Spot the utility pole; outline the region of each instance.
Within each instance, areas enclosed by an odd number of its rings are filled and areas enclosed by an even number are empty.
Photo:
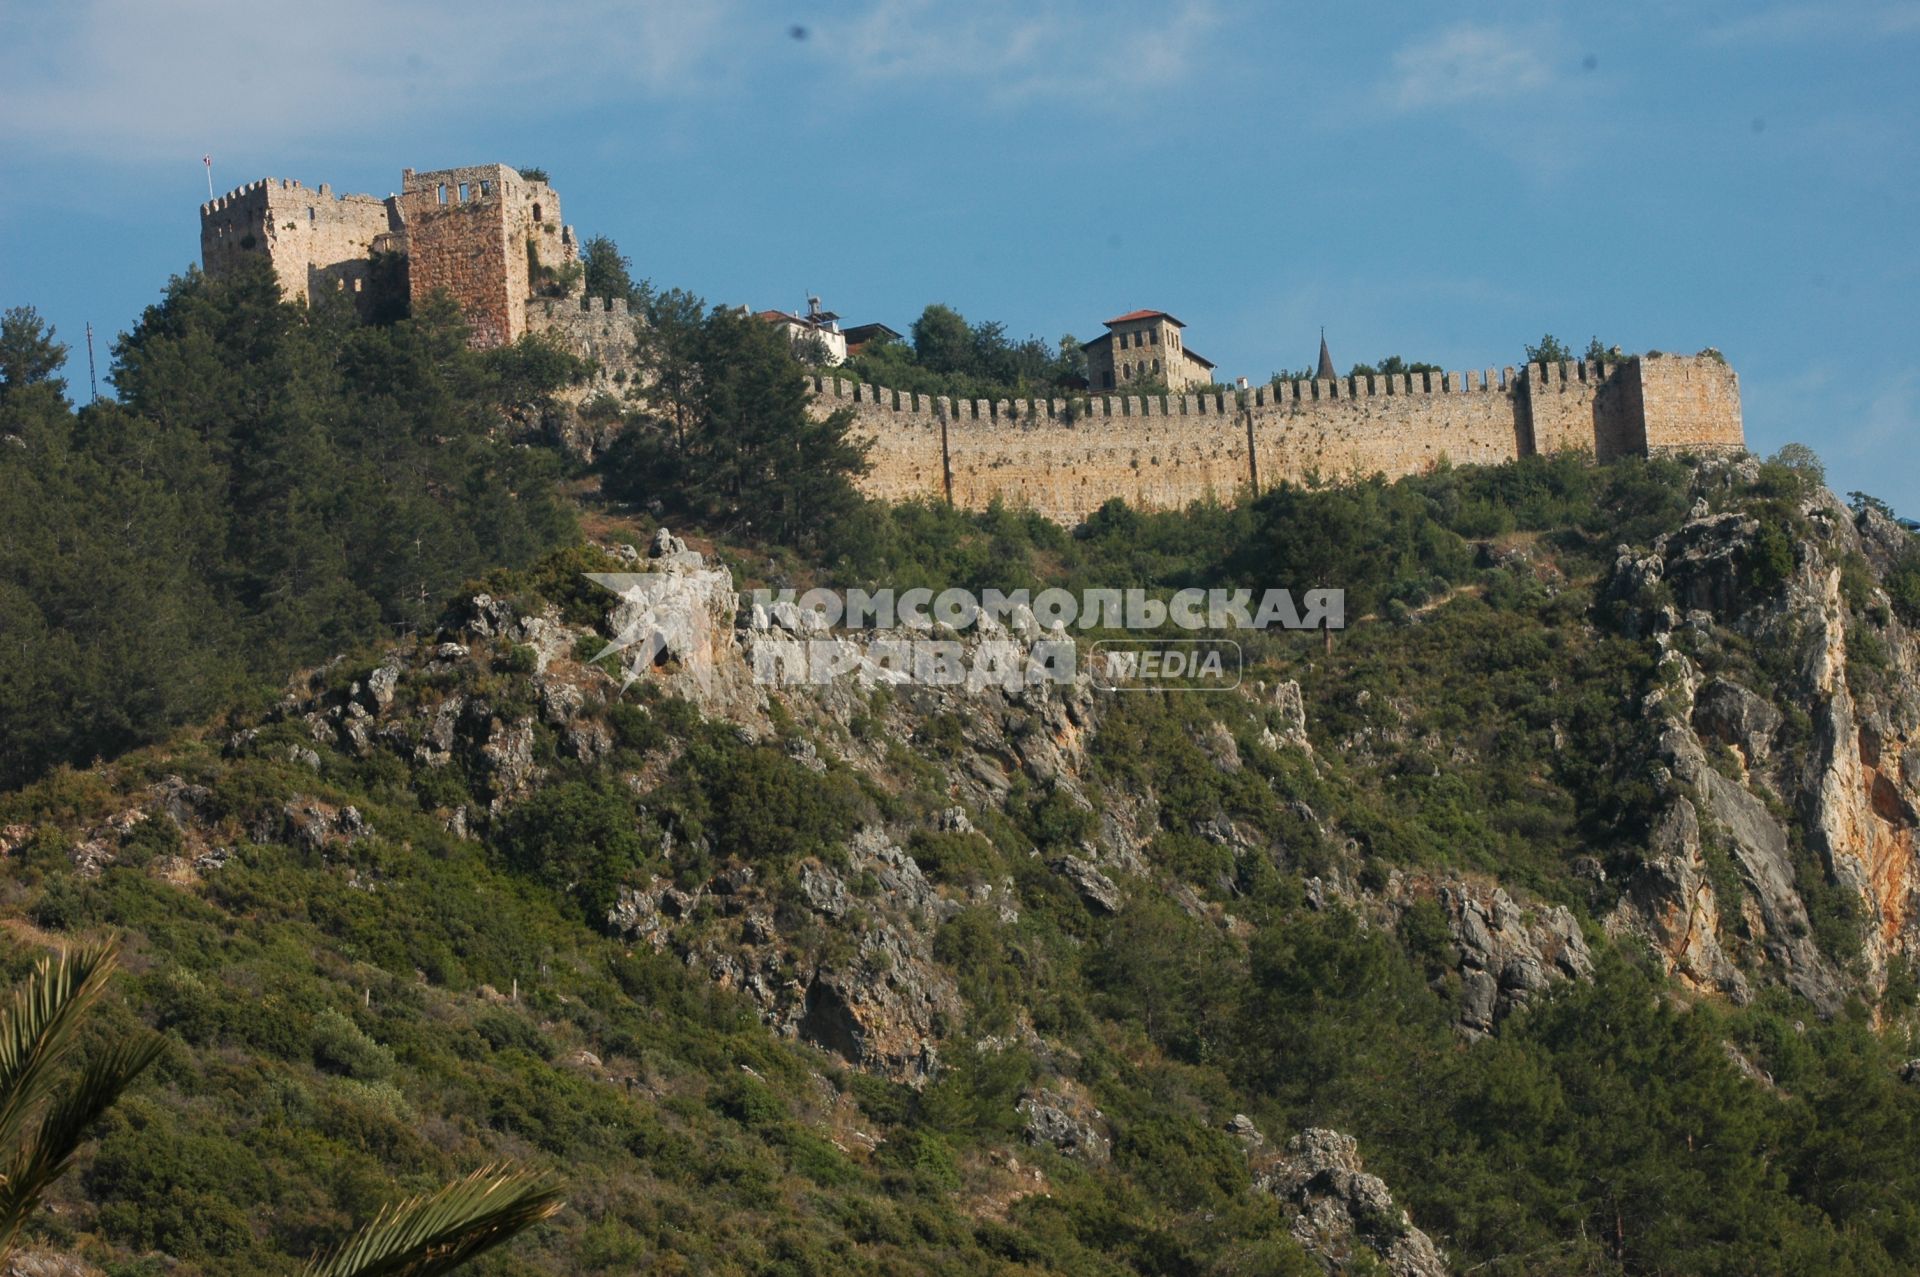
[[[85,328],[89,367],[91,402],[97,402],[98,396],[96,375],[92,324],[88,321]]]

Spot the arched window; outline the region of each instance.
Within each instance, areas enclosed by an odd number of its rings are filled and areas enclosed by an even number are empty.
[[[540,204],[536,202],[532,207],[532,220],[536,223],[542,222],[542,209]]]

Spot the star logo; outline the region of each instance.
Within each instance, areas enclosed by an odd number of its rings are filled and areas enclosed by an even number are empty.
[[[684,579],[662,573],[588,573],[587,578],[621,599],[609,616],[610,623],[617,627],[612,640],[587,663],[596,664],[613,657],[620,672],[622,693],[648,670],[659,667],[672,659],[683,659],[698,649],[705,630],[705,610],[684,591]],[[695,667],[704,680],[704,668]]]

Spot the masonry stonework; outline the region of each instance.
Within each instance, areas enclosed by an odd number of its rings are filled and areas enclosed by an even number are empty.
[[[1536,454],[1575,450],[1603,459],[1668,452],[1724,452],[1744,450],[1737,376],[1716,356],[1649,356],[1617,363],[1568,363],[1484,372],[1415,374],[1291,382],[1247,391],[1038,401],[948,401],[826,378],[814,382],[813,412],[852,411],[855,434],[870,442],[870,469],[862,484],[869,494],[891,500],[931,497],[978,510],[995,501],[1031,508],[1062,523],[1077,523],[1116,496],[1142,509],[1173,509],[1204,498],[1227,499],[1277,486],[1423,473],[1443,464],[1494,464]]]
[[[306,188],[298,180],[267,178],[248,184],[202,206],[201,245],[204,270],[215,275],[250,256],[265,256],[273,266],[285,298],[305,302],[324,290],[350,293],[361,308],[370,304],[373,255],[399,227],[398,213],[388,201],[365,195],[335,195],[327,184]]]
[[[1737,375],[1719,358],[1650,355],[1636,361],[1638,398],[1645,424],[1644,448],[1649,454],[1735,450],[1744,449],[1744,435]]]
[[[544,285],[567,286],[555,272],[579,257],[570,231],[561,221],[558,196],[544,180],[526,178],[510,167],[496,164],[423,172],[405,169],[399,204],[407,235],[411,301],[416,308],[435,292],[444,291],[460,303],[477,346],[487,347],[513,343],[528,331],[528,304]]]
[[[370,309],[379,255],[388,252],[405,263],[407,301],[416,308],[441,291],[460,304],[476,347],[507,345],[566,309],[542,306],[547,301],[582,303],[583,286],[577,267],[579,251],[572,229],[564,224],[558,195],[543,178],[525,176],[507,165],[493,164],[419,172],[402,170],[402,193],[382,199],[366,195],[334,196],[326,184],[313,189],[286,179],[262,179],[201,206],[203,268],[211,275],[228,271],[250,256],[263,256],[272,264],[287,300],[306,302],[323,289],[351,292],[364,313]]]

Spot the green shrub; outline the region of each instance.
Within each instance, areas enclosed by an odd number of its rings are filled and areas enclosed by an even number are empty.
[[[1909,626],[1920,626],[1920,538],[1916,538],[1898,557],[1886,577],[1885,584],[1896,614],[1903,623]]]
[[[612,778],[603,777],[590,781],[569,781],[543,789],[510,811],[498,842],[508,868],[571,895],[589,921],[602,924],[617,895],[619,885],[648,855],[632,800]]]
[[[312,1055],[315,1064],[322,1069],[362,1081],[379,1081],[394,1075],[396,1064],[392,1052],[366,1035],[348,1016],[329,1008],[314,1020],[311,1036]]]

